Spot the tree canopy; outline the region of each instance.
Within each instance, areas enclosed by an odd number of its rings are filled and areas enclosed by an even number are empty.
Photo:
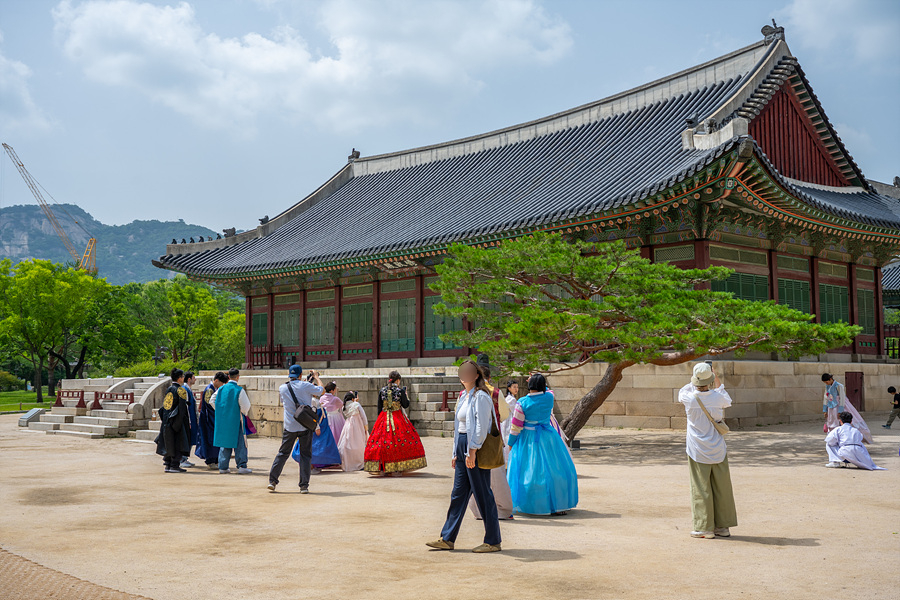
[[[470,330],[448,333],[445,340],[490,354],[492,362],[507,372],[559,372],[597,361],[609,364],[604,376],[562,422],[571,438],[611,393],[626,367],[639,363],[670,365],[733,351],[738,356],[747,351],[775,352],[788,357],[815,354],[848,344],[861,328],[843,323],[816,324],[812,316],[776,303],[743,300],[708,288],[711,281],[725,279],[732,271],[726,268],[681,269],[667,263],[652,263],[620,242],[591,243],[581,240],[567,240],[557,234],[535,234],[489,248],[455,245],[450,256],[437,268],[440,278],[431,288],[440,293],[443,302],[434,308],[441,315],[465,318],[474,325]]]

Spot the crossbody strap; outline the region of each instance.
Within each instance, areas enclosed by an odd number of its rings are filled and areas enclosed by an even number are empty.
[[[714,427],[718,423],[712,417],[703,403],[700,399],[698,394],[695,394],[694,397],[707,418],[712,423]]]
[[[300,405],[298,400],[294,392],[290,383],[289,381],[286,385],[287,385],[289,392],[291,395],[296,405],[296,410],[300,410]]]

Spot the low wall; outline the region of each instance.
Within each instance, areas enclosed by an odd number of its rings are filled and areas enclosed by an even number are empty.
[[[713,361],[713,367],[733,399],[733,406],[725,411],[726,421],[731,427],[745,427],[809,421],[822,419],[822,398],[824,389],[820,374],[828,371],[843,383],[847,371],[863,372],[864,412],[888,411],[892,399],[885,389],[892,385],[900,389],[900,364],[763,361]],[[688,382],[695,362],[675,366],[635,365],[625,370],[622,380],[600,409],[587,421],[589,426],[609,427],[685,429],[686,425],[683,406],[677,402],[677,391]],[[556,395],[558,417],[567,415],[581,397],[600,380],[606,368],[606,364],[596,363],[572,371],[551,375],[548,380]]]

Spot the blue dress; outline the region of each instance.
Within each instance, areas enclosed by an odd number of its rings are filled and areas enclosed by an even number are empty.
[[[195,454],[202,459],[208,464],[217,464],[219,452],[219,448],[213,445],[215,417],[215,410],[207,403],[215,391],[215,387],[210,383],[202,394],[198,426],[199,432],[199,442],[196,447]]]
[[[317,411],[319,419],[320,436],[313,433],[311,464],[317,468],[341,464],[341,458],[339,450],[328,422],[327,412],[320,408]]]
[[[573,461],[560,435],[553,427],[550,420],[554,403],[553,395],[546,392],[541,394],[529,395],[519,399],[518,406],[524,414],[524,427],[517,436],[510,436],[510,450],[507,476],[515,511],[526,514],[543,515],[569,510],[577,505],[578,499],[577,475]]]

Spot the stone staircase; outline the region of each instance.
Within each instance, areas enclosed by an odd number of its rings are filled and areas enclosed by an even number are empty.
[[[126,436],[129,431],[146,427],[147,420],[141,418],[135,419],[133,414],[129,411],[129,403],[120,401],[101,401],[102,409],[90,410],[97,392],[104,392],[116,386],[110,386],[110,381],[102,380],[86,380],[83,387],[85,405],[89,408],[78,408],[74,400],[64,400],[65,407],[52,407],[51,412],[41,415],[40,421],[29,423],[29,429],[44,431],[49,434],[67,435],[89,439]],[[158,378],[153,377],[135,381],[127,388],[116,393],[134,393],[135,403],[140,400],[141,396],[158,382]]]
[[[453,435],[454,410],[460,387],[458,378],[437,376],[427,377],[418,376],[411,379],[416,380],[409,385],[410,399],[409,417],[421,436],[430,436],[445,437]],[[449,411],[441,411],[445,391],[450,392],[447,403]]]

